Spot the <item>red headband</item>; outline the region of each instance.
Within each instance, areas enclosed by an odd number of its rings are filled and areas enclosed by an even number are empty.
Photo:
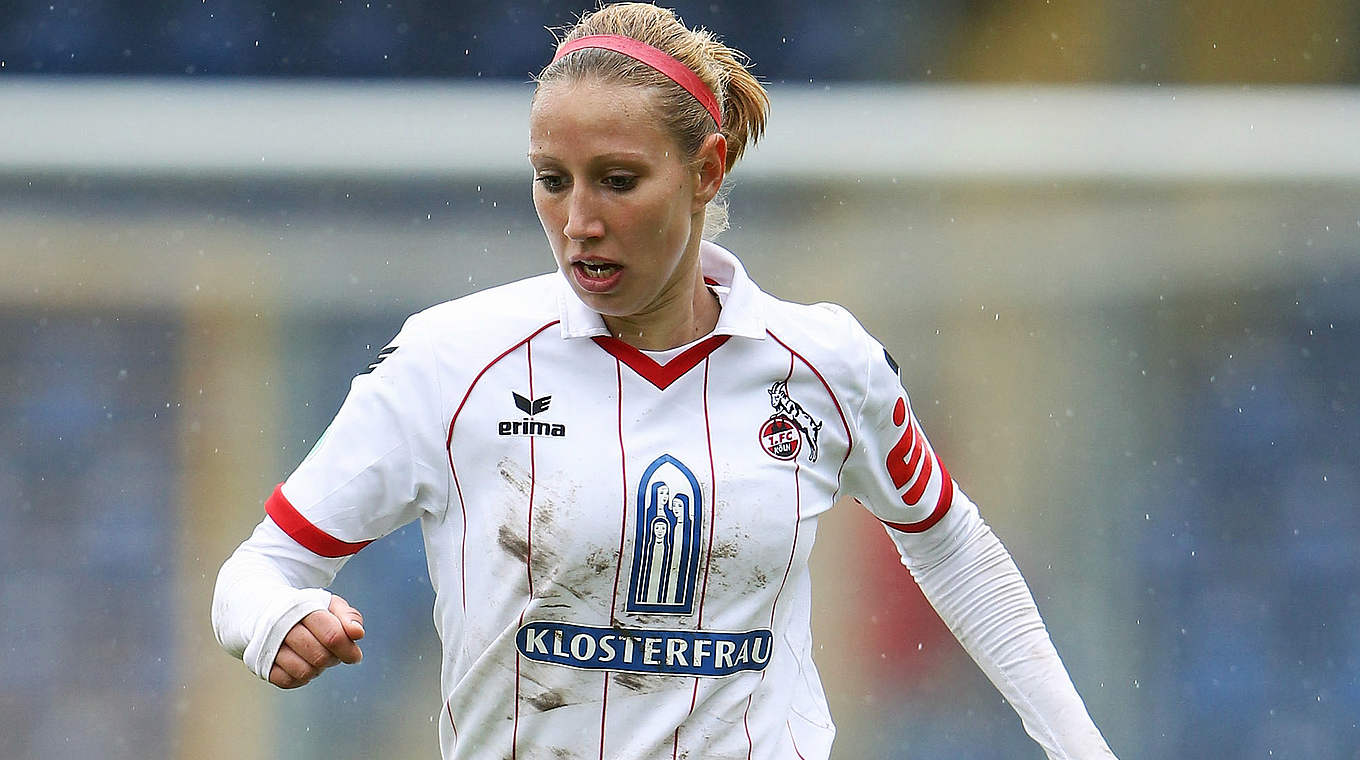
[[[695,72],[677,59],[661,50],[635,39],[619,35],[588,35],[573,40],[560,47],[554,56],[553,62],[574,51],[586,48],[598,48],[617,52],[646,64],[663,74],[689,92],[713,118],[718,126],[723,124],[715,95]]]

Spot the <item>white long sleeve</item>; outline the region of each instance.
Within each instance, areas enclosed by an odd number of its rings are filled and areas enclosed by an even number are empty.
[[[312,611],[328,609],[331,594],[322,587],[330,583],[346,559],[321,558],[301,547],[268,517],[257,526],[251,537],[241,544],[225,562],[218,574],[212,607],[212,624],[218,641],[231,655],[242,658],[249,669],[263,679],[267,679],[284,637],[295,624]]]
[[[1084,760],[1115,757],[1092,721],[1049,637],[1032,596],[1013,559],[986,523],[969,509],[966,522],[934,542],[929,535],[910,535],[888,530],[903,557],[903,561],[947,626],[1019,715],[1028,734],[1042,746],[1050,760]]]

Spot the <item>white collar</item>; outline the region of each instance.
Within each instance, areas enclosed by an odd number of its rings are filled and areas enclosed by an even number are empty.
[[[700,266],[705,278],[728,291],[723,300],[718,322],[712,334],[762,339],[766,337],[765,321],[758,286],[750,279],[740,261],[730,252],[714,243],[705,240],[700,243]],[[563,338],[606,336],[610,334],[601,316],[578,298],[563,273],[558,279],[561,332]]]

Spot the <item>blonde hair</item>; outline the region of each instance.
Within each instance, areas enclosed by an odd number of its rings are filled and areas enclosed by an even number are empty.
[[[746,55],[725,45],[706,29],[689,29],[672,10],[641,2],[622,2],[602,6],[581,16],[575,25],[557,33],[557,47],[586,35],[617,35],[632,38],[667,53],[692,70],[713,93],[723,118],[721,129],[694,96],[664,74],[646,64],[614,51],[593,48],[578,50],[547,65],[535,79],[539,86],[562,80],[570,81],[591,78],[646,87],[657,93],[657,106],[663,120],[689,158],[695,156],[707,136],[720,130],[727,141],[726,169],[729,173],[748,146],[754,144],[763,133],[769,109],[769,98],[763,86],[745,67]],[[728,227],[725,191],[707,205],[703,237],[711,239]]]

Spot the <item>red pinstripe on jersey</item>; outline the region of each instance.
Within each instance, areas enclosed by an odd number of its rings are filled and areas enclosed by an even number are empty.
[[[795,494],[795,520],[789,560],[779,588],[771,605],[770,625],[773,629],[778,601],[786,583],[796,552],[796,547],[799,529],[801,522],[801,491],[799,478],[801,465],[795,462],[794,474]],[[753,752],[748,721],[751,701],[748,696],[748,704],[742,720],[746,723],[746,729],[748,741],[748,760]],[[766,674],[762,670],[760,679],[763,683]]]
[[[704,368],[703,401],[706,441],[710,466],[710,496],[709,535],[704,567],[704,578],[700,593],[696,621],[696,629],[702,629],[704,602],[707,592],[716,520],[717,488],[716,466],[714,461],[708,398],[708,384],[711,359],[706,359]],[[695,677],[689,714],[692,715],[696,705],[700,678]],[[674,737],[673,756],[674,760],[678,752],[678,743],[679,727],[677,726]]]
[[[604,682],[604,686],[602,698],[599,751],[599,760],[604,760],[605,724],[607,711],[608,689],[611,673],[607,671],[603,673]]]
[[[533,515],[536,475],[535,438],[528,438],[530,459],[530,485],[529,489],[526,525],[526,569],[529,597],[532,598],[534,590],[532,567],[533,541]],[[534,384],[532,340],[525,343],[529,395],[530,399],[534,398]],[[520,618],[523,624],[523,611]]]
[[[534,437],[529,437],[530,476],[526,521],[526,542],[525,565],[528,591],[528,595],[519,616],[519,623],[522,627],[527,609],[533,598],[533,512],[536,481],[536,463]],[[517,758],[518,724],[520,705],[521,679],[521,662],[522,656],[517,653],[515,674],[515,702],[513,716],[511,759]],[[534,398],[532,335],[524,344],[526,356],[527,380],[530,400]]]
[[[452,445],[453,432],[459,416],[472,392],[488,370],[508,355],[550,327],[559,324],[560,320],[553,320],[542,326],[520,341],[515,343],[493,359],[478,372],[469,386],[453,415],[449,424],[446,440],[446,449],[451,473],[458,498],[462,517],[462,542],[460,554],[460,564],[461,600],[463,611],[466,612],[466,553],[467,519],[466,505],[457,474],[457,469],[453,460]]]
[[[628,482],[626,474],[626,452],[623,439],[622,363],[616,357],[617,403],[617,423],[621,472],[620,540],[616,563],[616,572],[610,610],[612,626],[617,602],[617,594],[625,542],[628,507]],[[606,712],[608,703],[608,691],[610,674],[607,670],[604,674],[604,692],[602,697],[601,722],[600,759],[604,758]]]
[[[788,563],[779,587],[771,604],[771,620],[770,625],[773,629],[777,605],[787,580],[795,556],[799,527],[801,520],[801,497],[800,480],[801,464],[796,461],[793,474],[795,489],[795,519]],[[790,348],[789,369],[785,379],[786,384],[791,379],[794,371],[794,353]],[[762,672],[762,680],[765,673]]]
[[[265,503],[265,511],[281,529],[302,546],[320,556],[332,558],[344,557],[357,553],[372,541],[348,542],[335,538],[313,524],[299,512],[293,506],[282,493],[282,484],[279,484]]]
[[[801,760],[806,760],[797,747],[795,738],[792,731],[791,724],[786,720],[786,727],[790,736],[790,741],[794,748],[795,755]]]
[[[753,744],[749,724],[749,715],[752,699],[752,695],[748,694],[748,700],[746,708],[743,714],[743,724],[746,736],[748,740],[748,747],[747,760],[750,760],[753,750]],[[763,681],[763,673],[762,678]]]
[[[711,360],[705,360],[703,391],[703,402],[706,442],[710,468],[710,506],[708,547],[705,559],[704,576],[698,607],[696,627],[702,629],[704,603],[707,591],[716,519],[717,489],[718,480],[716,476],[716,468],[714,460],[708,399],[709,372]]]
[[[794,473],[795,497],[795,518],[791,542],[789,559],[779,587],[771,604],[770,625],[773,629],[777,610],[778,600],[784,588],[795,557],[798,534],[801,523],[801,483],[800,478],[801,464],[795,461]],[[752,701],[748,695],[748,704],[743,716],[748,742],[748,760],[753,752],[753,745],[749,729],[749,714]],[[785,383],[792,379],[795,366],[794,361],[797,354],[783,342],[774,339],[790,353],[789,362],[789,369],[785,378]],[[804,360],[805,365],[817,375],[816,371]],[[765,677],[765,673],[761,672],[761,682]],[[792,735],[790,727],[791,742]],[[797,750],[795,745],[795,754]]]
[[[604,760],[605,723],[607,712],[608,689],[611,673],[607,671],[603,673],[604,685],[602,699],[600,730],[600,743],[599,759]]]

